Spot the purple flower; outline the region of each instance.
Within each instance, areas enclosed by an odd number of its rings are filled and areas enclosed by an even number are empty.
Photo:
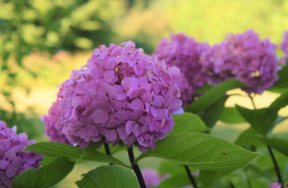
[[[152,169],[146,169],[142,171],[142,173],[145,183],[147,187],[155,187],[159,185],[161,181],[171,176],[168,174],[164,174],[160,177],[157,171],[156,171]]]
[[[185,34],[180,33],[178,34],[171,34],[170,38],[163,38],[154,52],[153,56],[158,58],[160,60],[164,60],[167,64],[168,67],[177,66],[181,71],[181,80],[177,81],[181,92],[181,98],[185,106],[189,105],[192,101],[192,94],[195,90],[204,85],[207,81],[208,75],[206,72],[202,71],[201,54],[205,52],[209,47],[209,45],[205,43],[199,43]]]
[[[39,162],[44,158],[42,156],[31,152],[25,151],[20,151],[30,144],[35,143],[34,140],[29,141],[27,135],[24,133],[18,134],[16,133],[17,127],[9,128],[8,129],[4,121],[0,121],[0,185],[5,185],[5,187],[11,187],[10,183],[13,178],[17,176],[21,173],[28,169],[33,168],[38,169],[40,166]]]
[[[205,72],[209,72],[210,76],[208,83],[215,85],[221,82],[232,78],[237,79],[247,84],[247,87],[241,88],[249,94],[254,93],[261,94],[265,90],[271,87],[278,79],[278,65],[277,58],[275,54],[276,45],[270,42],[269,39],[260,40],[259,36],[253,30],[249,30],[243,33],[235,35],[231,34],[227,35],[226,39],[220,44],[216,44],[203,54],[203,69]]]
[[[156,60],[144,53],[143,49],[136,49],[134,43],[130,41],[119,45],[112,44],[108,47],[103,45],[94,50],[92,57],[88,60],[86,65],[78,71],[72,71],[70,79],[61,84],[57,100],[50,109],[47,116],[43,116],[42,120],[46,123],[46,135],[49,136],[51,141],[57,141],[73,145],[77,144],[84,149],[90,141],[96,142],[105,137],[105,142],[115,145],[122,141],[129,147],[134,143],[143,153],[150,148],[155,149],[155,141],[162,139],[172,130],[174,123],[171,113],[178,114],[182,112],[182,103],[180,99],[181,95],[177,84],[180,79],[180,72],[178,68],[174,67],[167,68],[165,62]]]

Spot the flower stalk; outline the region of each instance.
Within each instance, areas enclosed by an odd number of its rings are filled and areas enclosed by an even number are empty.
[[[110,151],[109,145],[106,143],[104,143],[105,150],[107,155],[112,156],[111,152]],[[115,165],[113,163],[109,163],[111,165]]]
[[[267,146],[267,148],[272,159],[275,169],[276,172],[278,177],[278,181],[282,186],[283,184],[283,183],[280,172],[276,159],[270,146]]]
[[[188,166],[185,165],[185,168],[188,176],[194,188],[198,188],[197,185],[196,181],[194,179]]]
[[[134,160],[135,160],[132,146],[129,148],[127,148],[128,150],[129,159],[135,173],[139,183],[140,187],[141,188],[146,188],[146,183],[145,185],[144,179],[142,175],[141,171],[138,165],[139,164],[134,164]]]
[[[268,150],[274,165],[275,170],[278,178],[278,182],[282,185],[283,185],[283,183],[281,175],[276,159],[270,146],[267,146],[267,148]],[[250,98],[254,108],[255,111],[256,109],[255,104],[253,98],[249,95]]]

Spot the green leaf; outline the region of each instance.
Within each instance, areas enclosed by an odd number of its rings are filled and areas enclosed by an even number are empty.
[[[262,170],[257,166],[253,164],[251,164],[247,166],[246,165],[245,169],[250,170],[257,174],[270,180],[271,182],[274,181],[272,177],[271,179],[271,175],[266,172],[263,170]]]
[[[226,123],[236,124],[237,123],[244,123],[246,122],[244,118],[241,115],[236,108],[232,107],[225,107],[222,112],[220,117],[219,120]]]
[[[266,135],[273,125],[273,122],[277,119],[278,115],[278,112],[274,110],[269,108],[265,108],[254,110],[252,110],[236,105],[236,107],[239,112],[250,125],[258,132],[263,135]]]
[[[213,86],[206,84],[196,90],[194,91],[192,95],[194,96],[199,94],[202,93],[206,92],[207,91],[213,87]]]
[[[235,79],[231,79],[216,85],[218,86],[213,87],[206,92],[200,97],[199,97],[197,101],[194,102],[186,108],[186,111],[194,113],[201,111],[205,109],[217,101],[229,90],[245,86],[247,85]]]
[[[157,187],[158,188],[174,188],[183,187],[187,185],[191,185],[191,183],[187,175],[183,174],[181,175],[179,175],[173,176],[163,180]]]
[[[79,188],[129,188],[135,188],[139,187],[139,186],[138,182],[134,174],[130,170],[126,169],[114,165],[111,165],[107,166],[102,166],[88,172],[87,174],[82,174],[83,178],[79,181],[75,182]]]
[[[254,137],[258,134],[253,128],[248,128],[248,129],[242,132],[235,142],[235,144],[239,145],[240,146],[254,145],[255,146],[263,145],[256,137]],[[256,135],[254,136],[252,135]]]
[[[208,188],[209,187],[213,185],[214,184],[219,181],[228,174],[229,174],[233,171],[232,170],[220,171],[213,171],[205,170],[201,170],[200,173],[199,178],[201,182],[204,186]],[[208,177],[210,178],[207,178]]]
[[[276,110],[274,111],[278,111],[282,108],[288,105],[288,90],[283,93],[275,100],[274,101],[269,107],[271,109]]]
[[[275,83],[274,83],[273,87],[270,88],[269,91],[271,90],[272,91],[276,90],[277,93],[277,89],[279,89],[284,88],[288,86],[288,81],[287,83],[288,77],[288,60],[286,64],[283,68],[282,66],[282,68],[278,73],[279,77],[278,81]]]
[[[37,169],[30,169],[24,172],[12,180],[11,184],[13,188],[44,188],[52,186],[59,182],[64,178],[70,173],[74,166],[74,163],[63,157],[59,157],[54,160],[45,166],[42,167],[36,170]]]
[[[165,175],[163,174],[168,174],[172,176],[183,174],[186,174],[186,170],[185,170],[184,166],[174,162],[166,160],[165,160],[163,161],[162,161],[157,169],[160,176]]]
[[[227,170],[239,168],[243,167],[249,164],[252,159],[260,155],[259,153],[254,153],[246,150],[227,141],[220,138],[214,137],[209,135],[197,133],[184,133],[171,136],[169,136],[162,140],[157,141],[155,150],[150,149],[147,153],[143,153],[136,159],[135,163],[142,159],[146,157],[156,157],[165,159],[169,160],[185,165],[190,166],[201,169],[210,170]]]
[[[215,124],[219,118],[221,114],[224,107],[226,100],[230,97],[228,96],[224,96],[221,98],[216,102],[204,110],[199,113],[198,113],[201,118],[209,128],[212,128]]]
[[[81,161],[84,162],[97,162],[112,163],[120,165],[125,167],[132,168],[121,161],[115,158],[97,151],[90,151],[85,153],[85,150],[81,149],[80,147],[76,147],[56,142],[37,142],[37,143],[30,145],[23,149],[26,151],[29,151],[40,154],[45,156],[56,157],[63,156],[67,158],[72,161],[76,162],[77,161],[82,157]],[[81,154],[86,153],[83,155]]]
[[[44,166],[48,164],[54,160],[55,158],[56,157],[43,156],[44,159],[39,163],[41,164],[39,165]]]
[[[270,138],[264,137],[259,135],[259,136],[255,137],[257,138],[274,149],[275,149],[281,153],[287,156],[288,156],[288,140],[286,139],[274,137]]]
[[[203,132],[211,130],[207,127],[205,125],[199,116],[197,115],[186,112],[184,114],[178,115],[173,115],[173,119],[175,120],[175,122],[173,130],[168,134],[171,135],[188,132]]]
[[[102,145],[104,141],[102,140],[98,142],[90,142],[88,145],[83,151],[76,163],[76,164],[80,163],[83,158],[88,155],[94,151]]]

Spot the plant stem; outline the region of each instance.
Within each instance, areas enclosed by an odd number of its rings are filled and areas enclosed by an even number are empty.
[[[247,172],[246,169],[243,169],[247,180],[248,188],[252,188],[251,181],[250,180]]]
[[[267,146],[268,150],[274,164],[275,170],[277,174],[278,178],[278,182],[282,185],[283,185],[283,182],[281,176],[280,171],[275,158],[271,148],[270,146]]]
[[[234,184],[231,182],[230,183],[231,188],[235,188]]]
[[[196,183],[190,171],[189,167],[185,165],[185,168],[188,176],[191,182],[194,187],[194,188],[198,188]]]
[[[138,180],[140,187],[141,188],[146,188],[146,184],[145,183],[140,169],[138,165],[139,164],[134,164],[134,155],[132,145],[130,148],[126,148],[128,149],[128,153],[130,161],[131,164]]]
[[[272,159],[274,166],[276,172],[278,177],[278,181],[282,186],[283,184],[281,176],[280,171],[275,158],[272,150],[270,146],[267,146],[267,148]],[[255,104],[253,98],[249,95],[250,98],[254,107],[254,109],[256,109]]]
[[[256,110],[256,106],[252,97],[251,96],[250,94],[249,97],[251,100],[254,110]]]
[[[105,150],[107,155],[112,156],[110,151],[109,146],[108,144],[104,142],[104,144]],[[111,165],[115,165],[113,163],[109,163]]]

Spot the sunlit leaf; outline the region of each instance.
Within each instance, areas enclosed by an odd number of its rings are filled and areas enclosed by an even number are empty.
[[[266,135],[273,125],[273,122],[277,119],[278,115],[278,112],[272,109],[268,108],[263,108],[255,110],[252,110],[236,105],[236,107],[239,112],[243,117],[255,130],[261,134]]]
[[[124,168],[113,165],[109,165],[111,166],[102,166],[90,171],[86,174],[81,175],[83,176],[81,180],[77,181],[76,183],[79,188],[131,188],[135,188],[139,187],[138,181],[132,171]]]
[[[241,115],[236,108],[232,107],[225,107],[223,110],[219,119],[221,121],[227,123],[235,124],[236,123],[245,123],[246,121]]]
[[[286,139],[274,137],[269,138],[261,136],[257,136],[256,138],[257,138],[262,141],[262,142],[266,144],[274,149],[275,149],[285,155],[288,156],[288,140]]]
[[[74,163],[63,157],[58,157],[48,164],[36,170],[37,169],[30,169],[24,172],[12,180],[11,184],[13,188],[47,188],[54,185],[60,181],[64,178],[70,173],[74,166]]]
[[[135,163],[144,158],[149,157],[156,157],[165,159],[173,161],[183,165],[191,166],[196,168],[208,170],[227,170],[240,168],[245,166],[249,164],[252,160],[254,158],[260,155],[259,153],[254,153],[246,150],[223,139],[204,134],[196,133],[184,133],[166,137],[163,140],[157,141],[155,150],[150,149],[147,153],[143,153],[136,159]]]
[[[204,132],[210,130],[209,128],[205,126],[205,125],[199,116],[197,115],[186,112],[184,114],[178,115],[173,115],[173,119],[175,120],[175,122],[173,130],[168,134],[171,135],[188,132],[190,133],[195,132]]]
[[[225,103],[229,96],[224,96],[221,98],[216,102],[207,108],[205,110],[198,113],[202,120],[204,121],[205,125],[209,127],[210,128],[212,128],[215,124],[221,115],[222,111],[224,107]]]
[[[80,157],[83,156],[82,157],[81,161],[84,162],[97,162],[112,163],[120,165],[126,167],[130,168],[130,167],[119,160],[115,158],[97,151],[90,151],[84,154],[84,156],[81,155],[86,151],[80,148],[81,147],[76,147],[56,142],[39,142],[28,146],[23,150],[28,151],[29,151],[40,154],[45,156],[56,157],[63,156],[74,162],[78,161]]]
[[[231,79],[216,85],[218,86],[213,87],[207,91],[200,97],[194,102],[186,108],[186,111],[194,113],[198,112],[205,109],[217,101],[229,90],[245,86],[247,85],[235,79]]]

